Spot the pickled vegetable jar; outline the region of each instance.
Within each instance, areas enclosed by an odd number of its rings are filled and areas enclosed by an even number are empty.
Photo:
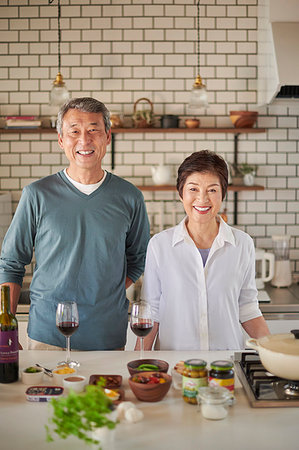
[[[219,360],[211,363],[210,366],[211,368],[209,374],[209,386],[221,386],[227,388],[234,395],[234,374],[233,363],[229,361],[223,360]]]
[[[184,400],[188,403],[196,405],[197,403],[197,399],[198,389],[204,386],[208,386],[208,372],[206,366],[207,365],[206,361],[198,359],[191,359],[184,362],[184,366],[182,386],[182,393]]]

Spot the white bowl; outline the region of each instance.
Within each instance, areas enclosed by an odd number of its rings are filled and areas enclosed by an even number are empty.
[[[29,368],[27,368],[22,370],[21,375],[22,382],[27,385],[37,385],[42,383],[43,381],[44,374],[42,369],[35,367],[34,367],[37,371],[33,373],[27,372],[24,371]]]
[[[71,389],[76,392],[81,392],[85,389],[85,385],[87,384],[87,378],[81,375],[70,375],[63,379],[63,387],[69,390]]]
[[[73,376],[77,373],[76,369],[67,367],[68,368],[59,367],[54,369],[53,368],[52,374],[53,372],[53,382],[54,384],[59,386],[63,386],[63,382],[64,378],[71,376]],[[57,372],[62,372],[64,371],[67,373],[59,373]]]

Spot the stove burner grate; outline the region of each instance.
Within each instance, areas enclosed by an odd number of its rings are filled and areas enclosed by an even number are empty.
[[[254,352],[243,352],[241,353],[235,353],[235,366],[236,372],[245,390],[251,405],[255,407],[293,406],[299,406],[299,382],[286,380],[280,378],[268,372],[263,366],[260,360],[258,353]]]

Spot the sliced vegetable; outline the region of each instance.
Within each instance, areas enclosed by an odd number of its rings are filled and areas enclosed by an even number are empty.
[[[39,371],[41,370],[36,367],[35,367],[32,366],[27,368],[23,371],[26,373],[34,373],[41,372]]]
[[[137,367],[137,370],[144,371],[158,371],[159,369],[159,367],[155,365],[151,364],[142,364]]]

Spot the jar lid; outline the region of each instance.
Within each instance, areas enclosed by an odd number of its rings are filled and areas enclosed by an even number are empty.
[[[213,361],[210,365],[211,368],[215,370],[221,371],[225,371],[230,370],[233,368],[233,364],[231,361],[223,360],[216,360],[218,361]]]
[[[227,402],[228,400],[232,398],[232,396],[231,392],[227,389],[223,387],[219,386],[210,386],[206,387],[200,387],[198,388],[198,392],[197,399],[200,404],[201,400],[209,404],[223,404]]]
[[[195,369],[201,369],[206,367],[207,363],[206,361],[199,359],[188,359],[190,360],[186,360],[184,363],[185,366],[188,367]]]

